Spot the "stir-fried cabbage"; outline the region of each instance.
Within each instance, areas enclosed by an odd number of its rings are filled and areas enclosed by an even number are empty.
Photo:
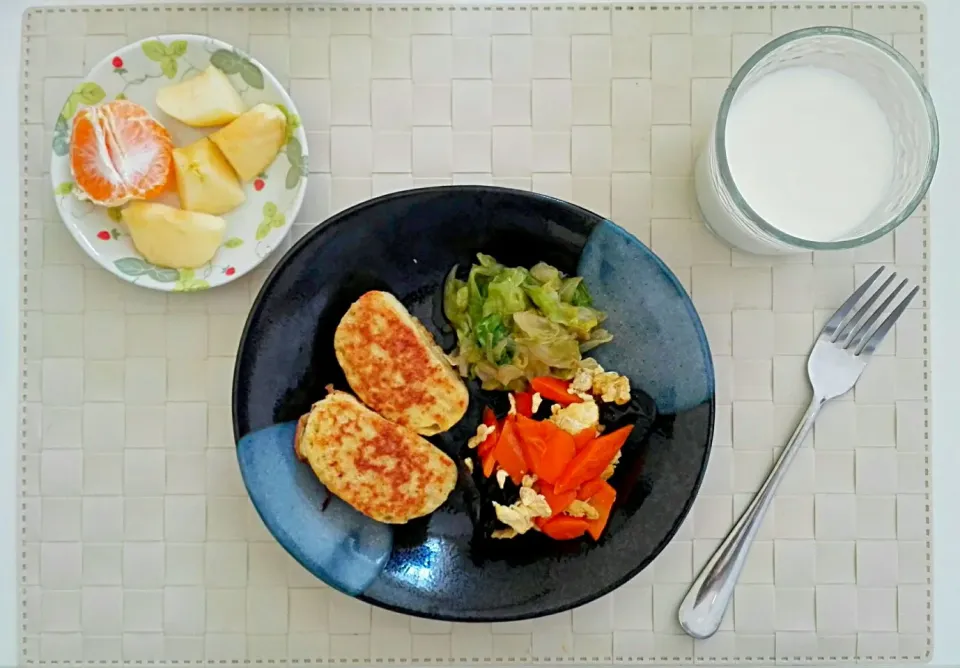
[[[458,279],[456,265],[449,273],[444,288],[444,313],[457,331],[458,346],[450,358],[463,376],[479,378],[485,389],[525,390],[528,380],[540,376],[572,378],[581,359],[581,354],[612,339],[612,334],[599,327],[605,318],[605,313],[592,308],[592,298],[582,278],[566,276],[553,266],[541,262],[528,270],[520,267],[504,267],[489,255],[477,254],[478,263],[472,266],[465,280]]]

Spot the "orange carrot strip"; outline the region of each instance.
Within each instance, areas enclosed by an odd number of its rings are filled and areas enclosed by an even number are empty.
[[[632,431],[633,426],[627,426],[599,437],[590,442],[572,459],[556,482],[556,488],[558,492],[562,492],[576,489],[583,483],[599,476],[611,461],[626,441]]]
[[[505,421],[496,447],[493,453],[500,467],[506,471],[515,484],[519,485],[522,481],[523,475],[529,470],[522,453],[519,439],[516,432],[515,421],[509,418]]]
[[[491,450],[481,457],[482,463],[482,470],[484,477],[489,478],[493,473],[496,463],[495,451]]]
[[[489,453],[493,451],[499,438],[501,428],[492,409],[487,406],[483,412],[483,424],[489,427],[494,427],[495,429],[484,441],[478,448],[478,455],[482,458]]]
[[[521,449],[529,469],[541,479],[551,484],[555,482],[575,455],[575,447],[572,436],[568,434],[549,421],[536,421],[518,414],[516,419],[517,431],[521,441]]]
[[[554,517],[564,511],[576,498],[576,493],[572,491],[561,493],[555,493],[553,485],[548,484],[544,484],[539,486],[538,492],[543,495],[551,509],[552,513],[550,517]]]
[[[582,430],[575,435],[574,436],[574,441],[577,452],[578,452],[597,436],[596,429],[589,427]]]
[[[552,377],[545,376],[534,378],[530,381],[531,388],[545,398],[563,405],[568,405],[574,403],[580,403],[582,399],[568,392],[569,381]]]
[[[611,510],[616,498],[616,490],[606,482],[601,481],[602,487],[590,497],[588,503],[598,511],[599,517],[593,520],[589,520],[587,530],[594,540],[598,541],[609,519]]]
[[[577,538],[581,536],[587,531],[589,524],[587,520],[561,515],[559,515],[544,523],[541,530],[544,534],[556,540],[568,540]]]
[[[582,484],[577,491],[577,498],[584,501],[588,500],[601,490],[607,483],[598,477]]]
[[[529,392],[517,392],[513,394],[515,403],[517,415],[528,417],[532,417],[533,411],[532,407],[533,401],[533,395]]]

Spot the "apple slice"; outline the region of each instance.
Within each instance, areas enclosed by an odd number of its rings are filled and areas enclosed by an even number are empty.
[[[262,103],[257,105],[226,126],[210,135],[209,139],[216,144],[242,181],[248,181],[254,178],[271,164],[284,144],[286,129],[286,116],[279,108],[270,104]]]
[[[218,250],[227,225],[222,218],[207,214],[182,210],[155,202],[136,201],[121,210],[121,216],[129,231],[134,245],[147,261],[158,266],[174,268],[195,268],[206,264]]]
[[[162,88],[157,92],[156,103],[161,110],[176,119],[192,127],[208,127],[220,125],[233,121],[245,112],[247,107],[225,74],[211,64],[205,71],[183,82]]]
[[[232,210],[244,202],[246,197],[234,171],[215,144],[208,138],[203,138],[189,145],[173,151],[178,189],[182,207],[187,210],[215,215],[220,215]]]

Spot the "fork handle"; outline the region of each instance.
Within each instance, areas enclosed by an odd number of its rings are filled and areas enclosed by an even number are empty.
[[[717,631],[734,592],[735,585],[746,561],[749,551],[777,489],[797,452],[811,429],[825,399],[814,397],[797,427],[756,495],[695,580],[681,604],[679,610],[679,623],[686,633],[695,638],[702,639],[710,637]]]

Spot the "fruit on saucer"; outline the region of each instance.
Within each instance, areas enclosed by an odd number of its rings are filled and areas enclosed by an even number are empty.
[[[191,127],[209,127],[222,125],[233,121],[246,111],[247,107],[225,74],[213,64],[198,75],[179,83],[160,89],[156,95],[157,106],[167,114]]]
[[[254,193],[264,188],[263,174],[277,157],[289,137],[287,111],[275,104],[259,103],[249,109],[225,73],[212,64],[191,78],[162,87],[154,95],[160,119],[210,131],[206,136],[175,146],[170,132],[148,109],[124,97],[80,109],[73,118],[68,157],[74,181],[69,184],[77,196],[102,206],[111,207],[128,230],[131,243],[145,261],[159,268],[194,269],[209,263],[221,247],[228,223],[222,216],[238,208],[249,198],[243,183],[250,182]],[[169,193],[179,195],[179,206],[158,198]]]
[[[173,143],[169,133],[144,107],[128,100],[113,100],[103,104],[82,109],[74,116],[70,144],[70,165],[78,196],[99,205],[110,207],[119,206],[135,199],[146,200],[157,197],[166,191],[173,177]]]
[[[221,215],[237,207],[247,199],[233,169],[224,157],[220,150],[210,139],[205,137],[185,147],[175,149],[173,153],[176,169],[177,185],[182,207],[187,210],[216,215]]]
[[[211,134],[209,138],[220,150],[243,182],[253,180],[271,164],[284,144],[286,137],[286,116],[276,105],[260,103],[224,127]]]
[[[223,218],[209,214],[179,209],[164,204],[151,202],[133,202],[121,211],[121,216],[129,231],[134,245],[147,261],[158,266],[174,268],[197,268],[210,261],[220,246],[226,229],[226,223]]]

